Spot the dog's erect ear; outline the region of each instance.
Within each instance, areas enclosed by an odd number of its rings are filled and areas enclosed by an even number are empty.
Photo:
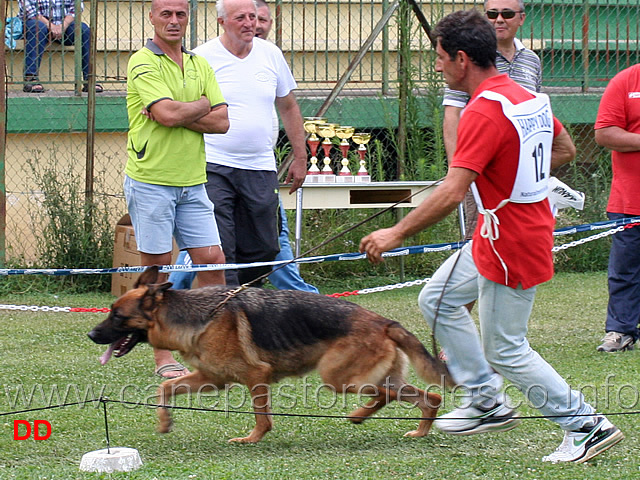
[[[162,294],[173,286],[173,283],[169,282],[164,282],[164,283],[157,285],[155,285],[151,288],[149,288],[149,291],[152,292],[157,295]]]
[[[157,284],[147,285],[147,291],[144,295],[142,299],[142,308],[145,310],[154,310],[158,303],[162,302],[164,298],[164,294],[167,290],[171,288],[173,284],[170,282],[165,282],[159,285]]]
[[[133,288],[138,288],[138,287],[147,285],[156,284],[158,280],[159,273],[159,269],[158,265],[154,265],[149,267],[143,272],[135,283]]]

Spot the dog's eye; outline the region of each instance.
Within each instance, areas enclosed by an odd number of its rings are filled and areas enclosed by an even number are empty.
[[[119,327],[124,325],[127,319],[128,318],[124,316],[117,312],[114,312],[112,319],[115,327]]]

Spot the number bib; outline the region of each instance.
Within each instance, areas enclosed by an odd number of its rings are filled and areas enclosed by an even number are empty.
[[[478,96],[492,100],[501,102],[504,115],[509,119],[516,129],[520,140],[520,153],[517,173],[513,189],[508,201],[519,203],[533,203],[541,201],[548,196],[548,182],[550,174],[551,152],[553,140],[553,117],[548,96],[540,93],[533,93],[536,97],[530,100],[514,105],[504,96],[492,91],[484,91]]]
[[[499,239],[499,226],[500,222],[496,212],[509,202],[520,203],[534,203],[544,200],[548,195],[548,185],[550,173],[551,153],[553,138],[553,117],[548,96],[544,94],[531,92],[536,98],[515,105],[502,95],[492,91],[484,91],[478,96],[501,103],[503,112],[506,117],[514,126],[518,134],[520,142],[520,149],[517,172],[513,188],[509,198],[503,199],[495,209],[485,209],[475,182],[471,184],[471,189],[478,206],[479,214],[483,216],[483,224],[479,231],[480,237],[487,239],[505,271],[505,285],[508,285],[508,267],[496,249],[494,242]]]

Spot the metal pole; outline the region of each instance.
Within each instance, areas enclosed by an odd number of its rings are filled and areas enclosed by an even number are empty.
[[[398,63],[398,125],[396,137],[397,141],[398,155],[396,167],[396,177],[403,180],[405,172],[407,159],[407,107],[409,94],[410,84],[411,53],[410,49],[409,26],[410,19],[408,5],[404,0],[398,13],[398,34],[399,40]]]
[[[383,70],[382,75],[382,95],[388,95],[390,90],[389,79],[389,61],[390,51],[389,44],[390,46],[389,30],[388,25],[385,25],[382,31],[382,49],[381,53],[382,57],[382,66]],[[388,8],[388,0],[383,0],[383,8],[386,9]]]
[[[82,92],[82,85],[83,81],[82,74],[82,51],[83,47],[82,42],[82,4],[81,0],[75,0],[74,31],[74,63],[75,67],[74,80],[74,92],[76,96],[80,96]],[[97,2],[91,2],[92,4]]]
[[[588,0],[584,0],[583,7],[582,30],[582,47],[583,79],[582,92],[587,92],[590,86],[589,73],[589,66],[590,62],[589,55],[589,36],[590,26],[589,9],[590,9]]]
[[[4,267],[6,263],[6,173],[5,167],[6,151],[6,132],[7,128],[6,121],[6,113],[7,109],[6,100],[6,58],[4,44],[0,50],[0,67],[1,71],[0,88],[0,267]],[[1,17],[0,24],[2,27],[2,32],[4,32],[6,20],[6,4],[5,0],[0,0],[0,7]]]
[[[190,0],[190,45],[189,49],[193,49],[199,45],[197,32],[198,12],[198,4],[197,0]]]
[[[295,235],[295,256],[297,259],[300,255],[301,247],[302,224],[303,204],[303,187],[300,187],[296,192],[296,211],[295,218],[296,216]]]
[[[275,42],[278,47],[282,49],[283,32],[282,31],[283,26],[282,11],[282,0],[276,0],[275,7],[274,15],[275,31]]]
[[[94,186],[94,166],[95,144],[95,127],[96,93],[95,89],[96,81],[96,76],[95,71],[96,63],[95,61],[97,49],[96,41],[97,37],[97,12],[98,6],[96,1],[90,2],[90,29],[91,35],[90,44],[89,77],[87,80],[88,89],[87,98],[87,123],[86,146],[85,169],[85,200],[86,212],[85,225],[90,228],[90,224],[92,215],[91,209],[93,204]],[[77,28],[80,22],[76,22]]]

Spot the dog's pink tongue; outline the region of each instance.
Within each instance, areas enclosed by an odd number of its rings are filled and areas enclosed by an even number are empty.
[[[99,359],[101,364],[101,365],[105,365],[109,360],[114,352],[115,348],[114,344],[110,344],[108,348]]]

